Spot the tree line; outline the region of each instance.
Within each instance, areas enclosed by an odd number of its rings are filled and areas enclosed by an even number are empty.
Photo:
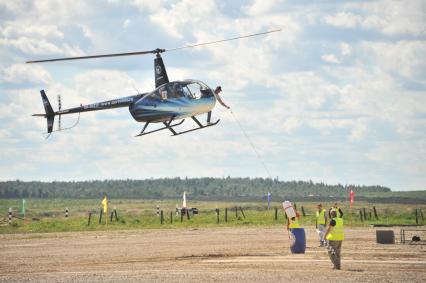
[[[111,198],[141,198],[152,199],[181,198],[184,191],[193,199],[204,200],[223,200],[238,199],[257,200],[266,198],[268,191],[274,198],[291,199],[315,199],[333,198],[338,199],[347,198],[350,188],[360,197],[365,193],[372,193],[391,192],[390,188],[378,185],[374,186],[354,185],[315,183],[311,181],[281,181],[277,179],[255,178],[168,178],[137,180],[104,180],[82,181],[55,181],[51,182],[29,181],[0,181],[0,198],[73,198],[77,199],[88,198],[97,198],[106,194]]]

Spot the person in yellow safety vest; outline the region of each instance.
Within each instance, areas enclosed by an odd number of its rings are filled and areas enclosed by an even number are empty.
[[[341,253],[342,243],[344,239],[343,219],[337,217],[337,211],[331,211],[332,218],[330,221],[328,228],[326,232],[325,237],[328,241],[328,253],[331,260],[334,266],[334,269],[341,269]]]
[[[339,206],[338,208],[338,203],[336,202],[333,207],[332,206],[329,210],[329,216],[331,220],[332,216],[331,218],[331,212],[333,211],[337,211],[336,212],[337,217],[342,218],[343,218],[343,212]]]
[[[287,230],[290,230],[296,228],[300,228],[300,226],[297,218],[295,217],[290,218],[292,219],[288,219],[287,226]]]
[[[325,238],[324,237],[326,231],[327,215],[325,208],[324,210],[321,203],[317,205],[317,207],[318,209],[316,213],[316,227],[319,237],[320,242],[320,246],[325,246],[326,242]]]

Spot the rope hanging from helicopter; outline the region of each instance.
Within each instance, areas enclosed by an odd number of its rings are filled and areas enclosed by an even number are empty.
[[[254,144],[244,129],[234,113],[230,108],[229,110],[234,120],[245,137],[249,144],[253,150],[257,158],[262,165],[270,179],[272,180],[273,178],[266,164],[260,154],[256,148]]]
[[[80,116],[81,112],[78,112],[78,116],[76,121],[72,126],[64,128],[59,127],[57,130],[53,130],[52,132],[48,133],[46,133],[45,139],[48,139],[53,132],[58,132],[62,131],[69,130],[77,126],[79,122],[80,118]],[[61,116],[62,115],[59,115],[59,120]],[[61,123],[57,124],[60,125],[60,124]]]

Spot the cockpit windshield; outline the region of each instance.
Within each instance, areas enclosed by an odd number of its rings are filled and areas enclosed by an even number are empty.
[[[192,99],[197,99],[214,96],[212,90],[205,84],[199,81],[191,80],[172,82],[166,85],[162,85],[162,86],[158,88],[154,95],[158,95],[162,100],[172,98],[180,98],[184,97]]]

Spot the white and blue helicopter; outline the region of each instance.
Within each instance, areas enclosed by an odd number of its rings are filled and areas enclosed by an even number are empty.
[[[62,58],[28,61],[25,63],[38,63],[73,60],[126,56],[152,54],[156,55],[154,62],[155,84],[155,90],[145,93],[89,104],[67,109],[61,109],[60,97],[58,97],[58,111],[54,111],[50,103],[44,90],[40,91],[45,111],[45,114],[34,114],[32,115],[47,118],[47,131],[48,137],[52,132],[68,129],[73,127],[61,129],[61,116],[69,114],[79,114],[83,112],[102,110],[123,107],[128,107],[131,115],[136,121],[145,123],[141,131],[137,136],[141,136],[164,130],[168,130],[175,136],[212,126],[217,125],[220,121],[210,122],[210,114],[205,124],[201,123],[195,116],[211,112],[215,105],[217,99],[216,94],[221,87],[217,87],[214,92],[207,84],[197,80],[169,81],[165,66],[160,54],[167,51],[172,51],[244,38],[266,34],[282,30],[280,29],[253,34],[215,41],[185,46],[167,50],[158,48],[154,50],[125,53],[121,53]],[[184,131],[177,131],[175,128],[183,123],[188,116],[196,123],[197,127]],[[153,130],[147,131],[148,125],[152,123],[163,123],[162,127]],[[53,129],[55,115],[58,116],[58,130]]]

